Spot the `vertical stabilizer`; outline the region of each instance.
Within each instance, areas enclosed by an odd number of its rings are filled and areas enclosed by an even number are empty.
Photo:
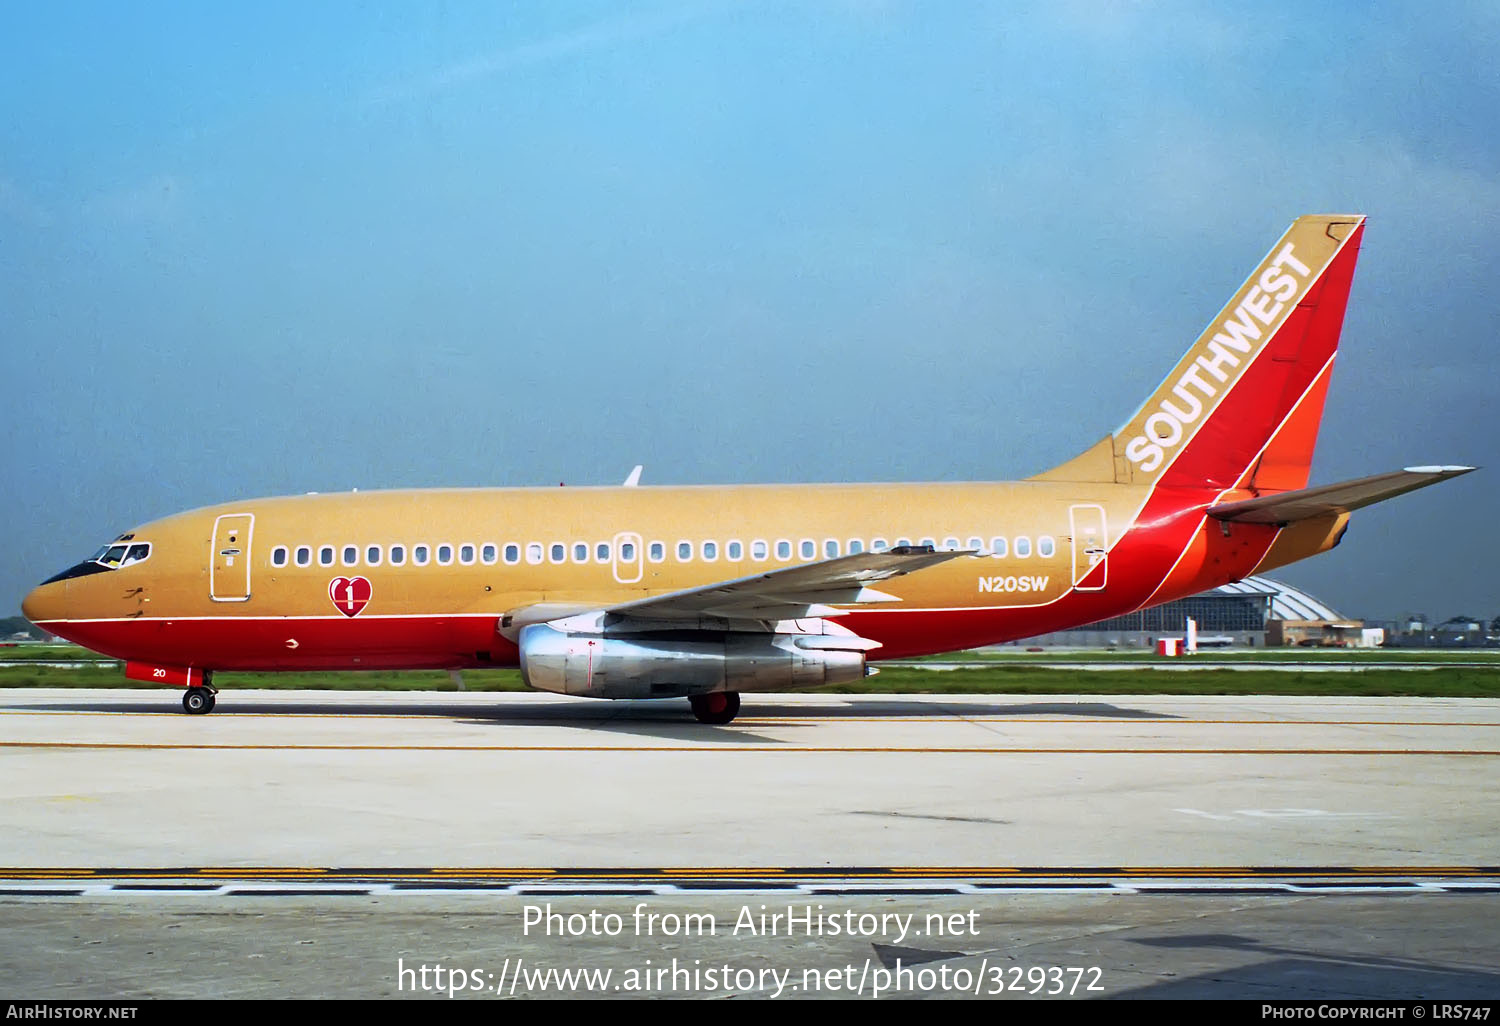
[[[1293,489],[1305,485],[1327,385],[1339,339],[1364,223],[1361,215],[1307,215],[1296,220],[1148,400],[1112,436],[1036,479],[1150,484]]]

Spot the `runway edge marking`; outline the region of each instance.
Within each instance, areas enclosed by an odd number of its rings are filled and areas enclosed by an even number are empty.
[[[0,867],[0,897],[25,898],[127,896],[263,897],[487,894],[495,896],[600,897],[770,893],[812,896],[865,895],[985,895],[1053,892],[1150,895],[1195,894],[1199,895],[1400,893],[1429,892],[1472,895],[1500,893],[1500,866],[1114,867],[259,867]]]

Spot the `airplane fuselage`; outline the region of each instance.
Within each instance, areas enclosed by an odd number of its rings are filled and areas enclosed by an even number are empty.
[[[193,511],[146,524],[32,591],[22,609],[31,620],[58,634],[125,660],[127,677],[185,687],[184,709],[198,714],[213,709],[212,672],[221,670],[462,668],[517,665],[528,685],[565,693],[606,698],[687,697],[703,723],[728,723],[739,709],[739,692],[848,683],[866,674],[869,662],[957,650],[1080,626],[1199,592],[1327,550],[1339,542],[1352,509],[1468,472],[1466,466],[1421,467],[1308,489],[1309,472],[1364,227],[1360,215],[1298,217],[1154,392],[1121,427],[1064,464],[1015,483],[648,487],[570,488],[367,492],[263,499]]]
[[[517,665],[517,648],[499,621],[514,610],[536,607],[589,609],[858,552],[914,545],[979,552],[880,585],[885,600],[841,607],[838,623],[882,646],[868,653],[872,661],[998,643],[1113,616],[1260,572],[1330,545],[1337,528],[1281,533],[1272,525],[1236,525],[1228,533],[1204,511],[1233,492],[1040,482],[1001,484],[844,485],[436,490],[340,493],[264,499],[210,507],[157,520],[127,533],[124,545],[150,543],[149,557],[127,566],[50,582],[27,599],[27,617],[63,636],[126,661],[217,670],[462,668]]]

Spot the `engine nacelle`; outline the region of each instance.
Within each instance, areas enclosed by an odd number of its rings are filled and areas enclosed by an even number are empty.
[[[823,634],[810,635],[757,632],[647,632],[626,634],[568,632],[543,622],[522,628],[518,641],[522,678],[530,687],[564,694],[608,698],[646,698],[684,696],[715,691],[746,692],[808,687],[857,681],[866,675],[865,650],[875,645],[849,633],[848,640]]]

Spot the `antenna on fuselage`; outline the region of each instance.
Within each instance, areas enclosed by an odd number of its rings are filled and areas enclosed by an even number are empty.
[[[643,469],[643,465],[636,465],[627,477],[623,483],[623,487],[638,487]]]

